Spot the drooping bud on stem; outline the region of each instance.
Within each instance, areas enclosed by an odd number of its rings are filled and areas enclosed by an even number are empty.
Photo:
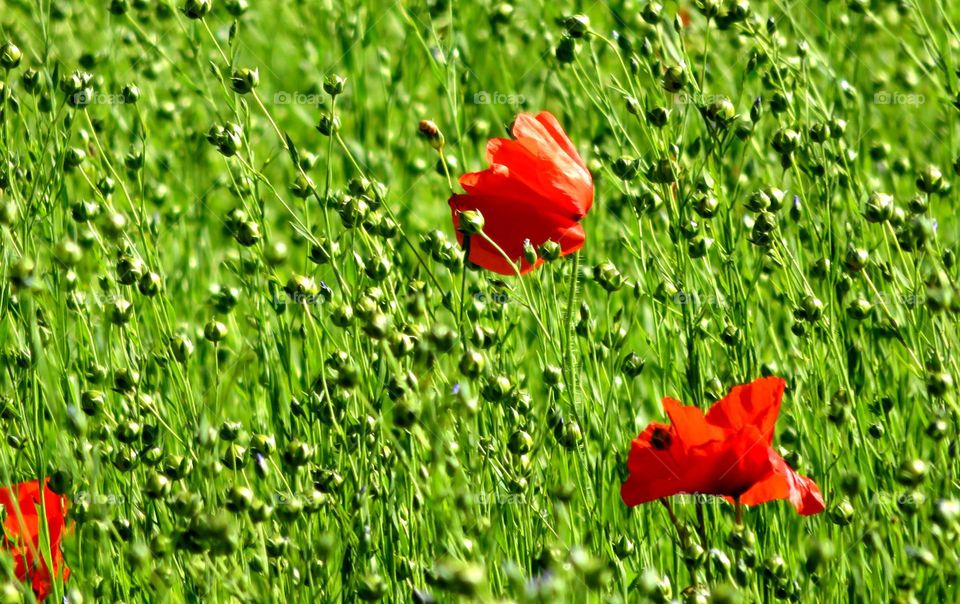
[[[424,139],[436,150],[441,150],[444,146],[445,141],[443,135],[435,122],[431,120],[421,120],[418,127],[419,135]]]

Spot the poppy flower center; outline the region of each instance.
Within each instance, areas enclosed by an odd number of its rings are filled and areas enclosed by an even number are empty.
[[[660,427],[655,427],[651,436],[650,442],[653,447],[658,450],[663,450],[668,449],[672,441],[671,433],[667,429]]]

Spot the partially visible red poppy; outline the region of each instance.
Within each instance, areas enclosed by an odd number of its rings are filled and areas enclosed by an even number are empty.
[[[30,580],[33,590],[40,602],[52,593],[54,577],[61,576],[65,582],[70,572],[62,558],[61,541],[64,530],[67,505],[67,498],[56,494],[44,484],[42,496],[39,481],[35,480],[8,487],[0,487],[0,504],[5,510],[5,519],[0,536],[0,548],[13,554],[16,576],[21,581]],[[47,562],[41,549],[41,536],[44,513],[49,533],[49,544],[52,561]]]
[[[785,385],[784,379],[770,377],[734,387],[727,396],[713,405],[706,415],[697,407],[684,405],[667,397],[662,402],[672,424],[651,423],[633,442],[628,459],[629,477],[620,490],[625,505],[632,506],[681,493],[696,493],[727,497],[748,505],[753,505],[786,498],[801,515],[816,514],[824,509],[824,501],[816,483],[794,472],[772,446],[774,430]]]
[[[500,247],[512,261],[521,261],[520,273],[527,273],[543,263],[540,257],[532,264],[524,258],[523,250],[526,239],[537,250],[549,239],[559,244],[562,256],[581,249],[586,235],[579,222],[588,212],[593,202],[594,190],[592,177],[581,157],[555,117],[546,111],[535,115],[521,113],[516,117],[512,130],[514,139],[495,138],[488,141],[486,154],[490,167],[483,171],[464,174],[459,181],[467,194],[453,195],[449,201],[458,239],[463,244],[463,235],[460,231],[459,213],[469,210],[477,210],[484,216],[484,233]],[[515,274],[509,262],[495,248],[477,235],[470,240],[470,261],[484,268],[505,275]]]

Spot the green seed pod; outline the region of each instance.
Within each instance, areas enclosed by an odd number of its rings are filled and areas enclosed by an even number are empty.
[[[560,41],[555,51],[555,57],[560,64],[569,64],[574,61],[578,50],[575,39],[565,35]]]
[[[100,215],[102,207],[95,201],[82,201],[74,203],[71,207],[71,215],[74,221],[82,223],[95,219]]]
[[[916,182],[917,188],[921,191],[928,194],[934,194],[942,192],[944,185],[943,174],[937,166],[931,164],[927,164],[918,172]]]
[[[235,513],[241,513],[250,509],[255,499],[253,491],[249,487],[243,486],[234,486],[227,492],[226,501],[226,505],[227,509]]]
[[[852,504],[848,499],[844,498],[830,508],[829,515],[830,518],[833,523],[839,526],[846,526],[853,522],[855,511]]]
[[[138,102],[142,94],[140,88],[134,84],[126,84],[122,90],[121,93],[124,104],[133,105]]]
[[[868,252],[864,249],[850,246],[847,251],[844,264],[847,270],[852,273],[857,273],[863,270],[867,265],[869,258]]]
[[[662,17],[663,6],[657,2],[648,2],[641,11],[641,17],[648,25],[657,25],[660,21]]]
[[[305,176],[302,174],[298,174],[289,188],[292,194],[299,199],[306,199],[315,193],[316,187],[314,182],[310,178]]]
[[[122,256],[117,264],[117,281],[123,285],[133,285],[143,276],[145,269],[143,261],[136,257],[128,256]]]
[[[191,459],[178,455],[172,455],[163,460],[162,474],[172,481],[177,481],[181,480],[190,474],[193,469],[193,463]]]
[[[483,356],[480,352],[473,350],[467,350],[461,359],[459,367],[462,374],[466,377],[474,379],[478,377],[483,373],[485,366],[485,360]]]
[[[232,157],[238,153],[243,147],[243,132],[241,127],[237,124],[228,122],[224,126],[221,133],[215,144],[221,154],[227,157]]]
[[[283,453],[283,461],[288,465],[295,468],[304,466],[311,461],[314,454],[313,448],[308,444],[295,439],[288,444]]]
[[[614,174],[623,181],[628,182],[634,179],[637,175],[639,171],[639,160],[631,156],[622,156],[613,162],[611,168]]]
[[[786,563],[782,556],[775,554],[765,560],[763,564],[763,574],[768,579],[778,581],[784,579],[788,573],[788,568]]]
[[[815,143],[821,144],[830,138],[831,134],[829,125],[822,123],[816,123],[809,128],[808,133],[810,140]]]
[[[672,163],[669,159],[660,159],[652,163],[647,172],[647,177],[652,183],[659,184],[671,184],[676,181],[676,175]]]
[[[144,491],[150,499],[163,499],[170,493],[171,487],[170,480],[162,474],[155,473],[151,473],[148,478],[144,487]]]
[[[510,437],[508,444],[508,450],[515,455],[522,455],[527,453],[533,448],[533,440],[529,433],[523,430],[516,430]]]
[[[754,124],[760,121],[763,113],[762,99],[760,96],[756,96],[752,104],[750,109],[749,114],[750,121]]]
[[[65,153],[63,162],[64,168],[68,172],[72,171],[85,162],[86,158],[86,153],[83,149],[70,147]]]
[[[86,415],[93,417],[99,415],[103,407],[105,400],[104,394],[102,392],[95,390],[86,390],[81,393],[81,398],[80,402],[81,408]]]
[[[687,82],[687,76],[683,66],[666,66],[663,71],[663,75],[661,81],[661,85],[667,92],[676,93],[683,89]]]
[[[117,326],[122,326],[128,323],[132,317],[133,311],[133,306],[129,301],[122,299],[118,299],[110,306],[109,317],[111,323]]]
[[[631,378],[637,377],[642,373],[645,366],[645,360],[640,357],[637,353],[631,352],[625,357],[621,363],[621,369],[625,375]]]
[[[869,301],[862,297],[858,297],[851,302],[847,307],[846,312],[849,317],[855,320],[864,320],[871,315],[873,308],[872,304]]]
[[[623,560],[633,555],[636,549],[634,541],[623,535],[621,535],[613,545],[613,550],[618,559]]]
[[[226,468],[233,470],[239,470],[245,467],[247,462],[248,457],[246,448],[236,443],[231,443],[227,445],[221,458],[221,461]]]
[[[714,217],[719,207],[719,202],[715,196],[711,195],[701,195],[697,200],[694,208],[698,215],[707,219]]]
[[[935,418],[928,423],[925,433],[932,439],[936,441],[942,440],[948,433],[949,427],[946,421],[940,418]]]
[[[894,207],[894,200],[892,196],[884,193],[874,192],[869,198],[865,206],[864,215],[867,221],[874,223],[881,223],[891,219],[893,215]]]
[[[225,6],[230,15],[236,18],[243,16],[249,9],[249,4],[248,0],[226,0]]]
[[[845,132],[847,125],[845,120],[837,118],[832,118],[829,122],[828,126],[830,135],[833,139],[838,139],[842,138]]]
[[[931,372],[927,377],[927,390],[930,395],[937,397],[942,397],[953,390],[954,381],[951,374],[944,372]]]
[[[612,293],[622,288],[625,282],[625,279],[613,263],[609,261],[597,265],[594,269],[594,278],[607,292]]]
[[[543,370],[543,375],[544,383],[550,388],[556,388],[562,385],[562,370],[558,367],[554,365],[546,365]]]
[[[735,551],[740,552],[754,548],[756,544],[756,535],[752,530],[744,526],[740,525],[734,527],[727,539],[727,544]]]
[[[771,187],[767,187],[753,193],[748,199],[745,204],[748,209],[754,212],[768,211],[775,212],[782,206],[785,193],[777,188]]]
[[[181,10],[187,18],[197,20],[205,18],[212,8],[212,0],[186,0]]]
[[[823,302],[818,298],[812,295],[807,295],[801,302],[800,308],[802,315],[802,319],[812,323],[819,321],[823,314],[824,308]]]
[[[22,52],[12,41],[6,41],[0,48],[0,66],[9,71],[17,68],[21,62],[22,56]]]
[[[782,114],[788,110],[792,101],[793,95],[790,93],[785,93],[777,90],[772,96],[770,102],[770,107],[774,114]]]
[[[788,128],[784,128],[775,133],[771,141],[771,145],[776,152],[783,154],[789,154],[796,150],[800,142],[800,135],[794,130]]]
[[[335,74],[331,74],[325,78],[323,86],[325,92],[332,97],[335,97],[343,93],[346,83],[346,79],[339,75]]]
[[[556,436],[559,443],[565,448],[571,450],[577,448],[581,444],[583,437],[582,430],[577,422],[573,421],[571,422],[563,422]]]
[[[130,471],[138,465],[139,461],[139,456],[135,449],[124,447],[116,452],[112,460],[114,467],[121,472],[126,472]]]
[[[924,195],[916,195],[908,202],[907,207],[912,214],[922,214],[928,211],[929,203],[929,198]]]
[[[476,235],[482,232],[485,225],[484,217],[478,210],[468,210],[459,213],[459,231],[467,236]]]
[[[712,246],[714,241],[715,240],[698,235],[689,241],[688,246],[688,252],[691,258],[695,259],[704,257]]]
[[[159,274],[152,272],[146,272],[140,279],[138,285],[138,289],[143,296],[150,297],[155,297],[162,289],[162,280]]]
[[[900,466],[897,473],[897,481],[906,486],[916,487],[923,481],[928,471],[927,465],[923,460],[917,459],[911,459],[903,462]]]
[[[315,128],[324,136],[331,136],[339,131],[341,127],[340,117],[336,115],[332,116],[328,115],[323,115]]]
[[[311,245],[310,250],[310,260],[315,264],[320,265],[328,263],[339,251],[339,244],[333,241],[329,241],[322,237],[318,237],[317,242]]]
[[[204,326],[204,337],[209,341],[215,343],[219,342],[225,338],[228,332],[227,326],[223,323],[215,320],[211,320]]]
[[[252,69],[244,67],[233,72],[231,79],[231,87],[233,91],[239,94],[248,94],[259,86],[260,78],[258,69]]]
[[[683,558],[686,564],[693,567],[700,567],[704,561],[706,556],[706,553],[702,546],[695,542],[692,542],[683,548]]]
[[[664,127],[668,122],[670,115],[669,109],[662,107],[655,107],[645,112],[645,117],[648,123],[652,126],[659,129]]]
[[[560,257],[562,249],[559,243],[548,239],[539,249],[539,256],[547,262],[554,261]]]
[[[577,14],[564,19],[563,25],[565,29],[566,34],[572,38],[583,38],[589,31],[589,18],[585,15],[581,14]]]

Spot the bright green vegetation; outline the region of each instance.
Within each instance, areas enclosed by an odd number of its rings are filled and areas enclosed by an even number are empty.
[[[640,601],[644,600],[956,602],[958,555],[958,228],[954,162],[959,154],[956,5],[939,0],[723,3],[689,11],[689,27],[674,27],[675,4],[658,10],[641,2],[249,1],[219,1],[201,21],[206,1],[126,0],[87,2],[4,0],[0,14],[1,49],[0,78],[0,485],[47,476],[70,497],[73,529],[63,547],[72,575],[51,601],[117,602],[408,601],[428,593],[438,601]],[[466,280],[447,205],[450,188],[437,152],[416,136],[420,119],[433,119],[443,133],[451,178],[483,167],[486,138],[502,135],[518,110],[554,112],[589,163],[596,185],[570,325],[571,256],[519,279],[468,270]],[[658,400],[668,395],[705,408],[732,386],[770,373],[788,380],[776,440],[794,468],[818,482],[828,511],[803,519],[784,501],[745,510],[746,535],[735,530],[732,505],[687,497],[673,503],[691,543],[684,549],[663,505],[625,508],[618,494],[631,441],[650,420],[665,421]],[[0,598],[32,600],[9,576],[9,556],[0,555]]]

